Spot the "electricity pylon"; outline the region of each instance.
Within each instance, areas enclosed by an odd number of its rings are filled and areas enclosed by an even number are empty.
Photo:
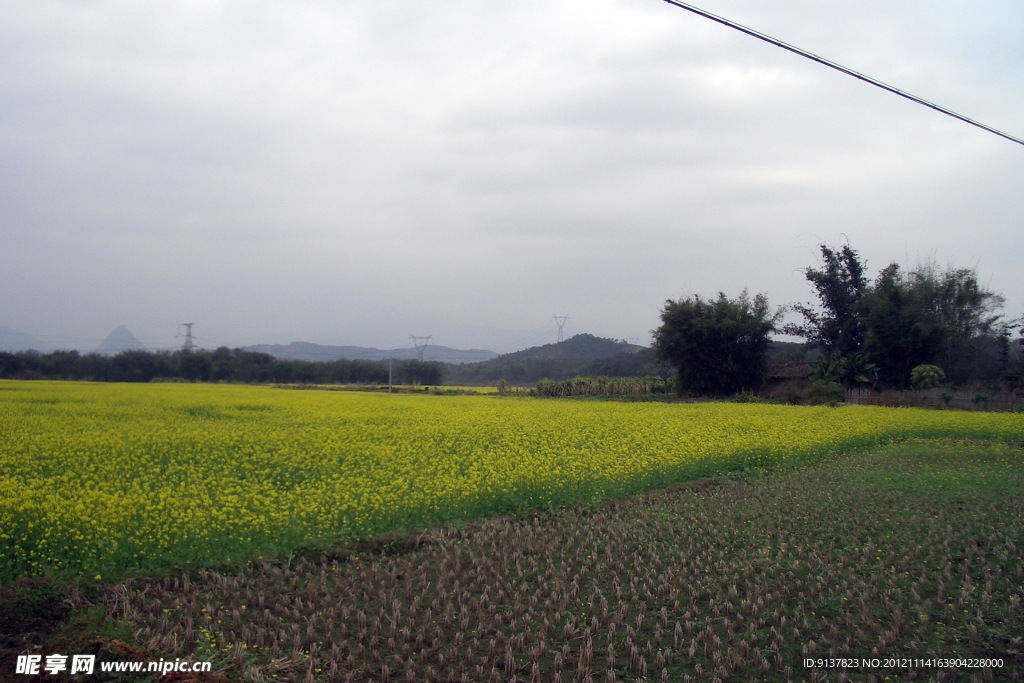
[[[421,363],[424,359],[424,356],[427,346],[432,338],[432,336],[419,337],[415,336],[410,336],[418,355],[418,359]],[[422,341],[422,345],[419,343]]]
[[[194,351],[195,347],[192,332],[192,327],[195,323],[183,323],[178,326],[186,328],[185,341],[181,350],[187,353]]]
[[[552,317],[558,327],[557,341],[562,343],[564,336],[564,326],[569,317],[568,315],[562,316],[558,316],[556,315]]]

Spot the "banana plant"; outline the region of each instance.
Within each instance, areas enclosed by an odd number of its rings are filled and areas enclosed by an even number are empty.
[[[834,382],[846,387],[859,383],[863,384],[872,382],[877,368],[876,364],[870,361],[866,353],[857,351],[845,355],[837,350],[828,355],[821,357],[813,364],[811,378],[819,380]]]

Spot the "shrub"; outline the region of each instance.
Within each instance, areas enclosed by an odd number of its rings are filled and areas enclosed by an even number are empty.
[[[913,368],[910,375],[910,383],[913,388],[919,390],[931,389],[939,386],[946,378],[944,371],[939,366],[928,364],[920,364]]]
[[[804,402],[813,405],[821,405],[825,404],[834,405],[840,403],[844,397],[844,390],[841,384],[831,381],[818,380],[813,382],[804,395]]]

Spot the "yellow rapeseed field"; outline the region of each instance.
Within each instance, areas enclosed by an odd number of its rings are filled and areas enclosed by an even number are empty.
[[[0,578],[59,571],[99,577],[139,569],[233,561],[329,542],[341,536],[365,537],[390,529],[541,507],[593,501],[655,485],[745,467],[793,464],[834,452],[907,437],[1024,439],[1024,415],[848,407],[838,409],[719,403],[687,404],[584,402],[541,399],[292,391],[261,387],[161,384],[142,385],[1,381],[0,390]]]

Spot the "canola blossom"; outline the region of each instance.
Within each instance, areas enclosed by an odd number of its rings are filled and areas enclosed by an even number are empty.
[[[755,404],[698,403],[694,404],[591,402],[480,396],[440,396],[280,390],[268,387],[158,384],[142,385],[4,381],[0,391],[0,578],[56,572],[105,576],[133,570],[237,561],[427,524],[600,500],[673,482],[745,468],[790,466],[834,453],[911,436],[1024,440],[1024,415],[862,407],[818,408]]]

